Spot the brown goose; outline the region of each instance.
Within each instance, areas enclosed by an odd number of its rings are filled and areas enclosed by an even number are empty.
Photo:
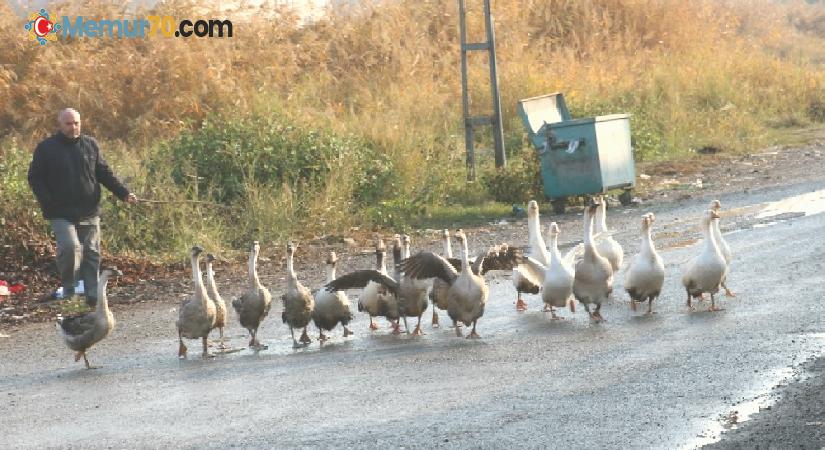
[[[512,269],[520,260],[520,256],[505,246],[492,249],[485,255],[478,257],[471,266],[468,255],[469,251],[466,236],[462,230],[457,230],[456,235],[461,245],[461,253],[460,270],[456,268],[457,261],[451,261],[431,252],[420,252],[402,262],[401,269],[409,277],[415,279],[440,278],[450,287],[447,292],[448,306],[448,314],[452,320],[462,323],[466,326],[474,325],[468,338],[479,338],[476,329],[478,319],[483,316],[489,290],[483,275],[490,270]],[[462,337],[461,329],[457,326],[455,335]]]
[[[76,363],[82,357],[87,369],[94,369],[99,368],[90,365],[86,355],[87,350],[95,344],[105,338],[113,329],[116,323],[108,304],[107,289],[108,279],[112,276],[123,275],[117,268],[109,268],[102,271],[98,281],[98,300],[94,311],[67,317],[58,315],[57,319],[64,341],[69,348],[76,352],[75,359]]]
[[[213,266],[214,256],[210,253],[206,257],[207,292],[211,300],[214,302],[216,311],[215,321],[213,329],[219,329],[220,341],[220,348],[225,349],[224,329],[226,325],[227,315],[227,308],[225,303],[218,291],[214,276]]]
[[[378,329],[373,320],[374,316],[382,316],[392,323],[393,329],[393,334],[400,334],[398,302],[396,295],[398,286],[394,279],[388,276],[384,262],[385,254],[385,246],[382,240],[377,239],[376,246],[377,269],[358,270],[341,276],[326,284],[324,289],[331,292],[341,290],[364,288],[357,305],[360,311],[366,311],[370,316],[370,330]],[[394,253],[400,260],[400,246],[395,246]]]
[[[252,349],[263,349],[267,348],[258,341],[257,334],[260,324],[270,311],[271,303],[271,295],[268,289],[262,285],[259,279],[257,271],[257,262],[260,250],[259,241],[254,241],[251,246],[248,267],[248,286],[241,296],[232,301],[232,305],[236,312],[239,318],[240,324],[249,331],[251,339],[249,345]]]
[[[312,317],[315,303],[311,291],[300,283],[294,270],[293,261],[294,257],[295,247],[292,242],[288,242],[287,247],[287,289],[282,298],[283,306],[282,321],[289,326],[295,348],[311,343],[311,340],[307,333],[307,327]],[[294,339],[294,328],[303,328],[303,332],[300,338],[300,342]]]
[[[346,294],[341,291],[331,292],[324,289],[318,289],[314,294],[315,306],[312,316],[314,324],[319,330],[319,341],[323,343],[327,339],[324,334],[324,330],[331,331],[339,322],[343,328],[343,338],[353,334],[347,327],[348,323],[354,318],[350,310],[350,304]],[[327,276],[326,281],[330,282],[334,280],[336,276],[336,265],[338,260],[335,252],[331,251],[326,262],[327,268]]]
[[[407,317],[417,317],[418,321],[412,335],[422,335],[421,324],[421,318],[428,306],[428,295],[429,283],[425,281],[411,278],[407,276],[397,275],[398,284],[397,297],[400,316],[404,319],[405,329],[409,334],[407,323]],[[403,258],[409,258],[410,254],[410,237],[407,235],[402,235],[401,244],[403,251]],[[397,259],[396,264],[402,262]]]
[[[179,358],[185,358],[187,354],[187,348],[183,341],[184,337],[190,339],[202,339],[203,349],[203,357],[213,357],[208,351],[207,342],[208,336],[214,326],[216,312],[215,305],[209,297],[203,282],[199,264],[199,257],[203,250],[200,246],[194,246],[190,254],[193,281],[194,293],[182,302],[179,309],[179,317],[176,323],[179,334]]]

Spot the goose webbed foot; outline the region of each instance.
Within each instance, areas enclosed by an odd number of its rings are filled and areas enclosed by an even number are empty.
[[[309,344],[312,342],[310,338],[307,333],[307,330],[308,329],[304,328],[303,332],[299,340],[300,340],[300,342],[305,344]]]
[[[415,336],[419,336],[424,335],[424,333],[421,328],[419,323],[419,325],[417,325],[411,334]]]
[[[343,328],[343,337],[347,337],[355,334],[345,326]]]
[[[400,328],[400,323],[396,322],[394,323],[393,324],[393,329],[392,334],[395,335],[400,335],[402,332]]]
[[[183,341],[181,340],[179,344],[179,350],[178,357],[181,359],[185,359],[187,356],[187,348]]]
[[[563,317],[558,316],[554,307],[550,306],[549,309],[550,314],[551,312],[551,320],[563,320]]]
[[[638,311],[637,310],[637,302],[634,300],[636,299],[631,298],[630,303],[630,309],[634,312]]]
[[[87,370],[92,370],[101,368],[101,366],[91,366],[86,356],[85,352],[83,352],[82,355],[83,361],[84,359],[85,366]]]
[[[435,305],[433,308],[432,322],[431,323],[432,328],[440,328],[439,317],[439,316],[435,310]]]
[[[731,298],[733,298],[737,296],[737,294],[729,289],[727,286],[723,286],[725,291],[725,296]]]
[[[322,344],[328,339],[326,335],[321,331],[319,332],[319,337],[318,339],[320,344]]]
[[[378,330],[379,327],[377,325],[372,318],[370,318],[370,322],[369,329],[372,331]]]
[[[202,338],[202,344],[203,348],[202,357],[205,358],[214,358],[215,356],[208,351],[208,340],[206,337]]]
[[[467,337],[467,339],[478,339],[482,337],[476,333],[476,322],[473,322],[473,327],[470,334]]]
[[[526,302],[524,302],[520,295],[519,296],[516,303],[516,310],[520,312],[526,311],[528,307]]]

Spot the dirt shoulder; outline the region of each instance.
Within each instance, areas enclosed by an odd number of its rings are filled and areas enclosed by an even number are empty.
[[[770,148],[746,155],[699,154],[687,160],[638,165],[639,180],[634,194],[643,205],[658,205],[682,201],[694,198],[752,191],[825,178],[825,144],[812,144],[794,148]],[[25,292],[7,298],[0,303],[0,326],[7,329],[31,322],[49,320],[59,312],[71,312],[73,305],[67,305],[65,301],[44,301],[58,284],[55,276],[53,243],[46,242],[28,229],[7,230],[16,233],[26,251],[4,259],[0,279],[25,278],[29,285]],[[189,293],[188,277],[185,272],[185,261],[175,264],[158,264],[137,258],[105,256],[105,260],[118,266],[125,274],[111,285],[110,299],[115,305],[162,301],[176,302]],[[296,258],[296,270],[307,278],[307,283],[321,283],[320,263],[330,250],[336,250],[344,259],[344,266],[351,270],[372,267],[372,232],[353,229],[347,239],[341,236],[325,237],[302,243]],[[473,227],[468,234],[475,235],[475,246],[480,248],[502,242],[523,245],[526,238],[523,218],[505,217],[484,226]],[[239,292],[244,284],[246,265],[244,255],[234,255],[216,264],[219,285],[228,286],[226,299]],[[260,272],[263,282],[276,292],[283,286],[283,249],[264,246]],[[436,230],[417,230],[413,234],[415,248],[440,251],[440,242]],[[571,207],[565,215],[553,217],[563,226],[577,220],[581,208]],[[383,232],[385,238],[391,237],[391,232]]]

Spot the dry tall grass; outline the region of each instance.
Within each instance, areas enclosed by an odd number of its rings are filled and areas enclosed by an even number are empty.
[[[304,126],[361,136],[391,155],[402,199],[416,195],[432,202],[480,197],[463,186],[463,131],[461,119],[457,2],[449,0],[388,1],[378,6],[332,13],[312,24],[302,25],[296,16],[282,10],[236,21],[233,39],[89,39],[52,43],[42,48],[23,39],[22,21],[5,2],[0,5],[0,26],[6,37],[0,45],[0,136],[16,138],[17,148],[28,149],[52,130],[55,110],[71,104],[84,113],[86,131],[110,142],[123,171],[140,181],[146,174],[141,162],[163,140],[195,127],[211,112],[231,116],[278,113]],[[653,159],[688,156],[689,149],[711,144],[735,152],[770,144],[776,127],[801,126],[825,119],[825,6],[801,0],[769,3],[760,0],[679,2],[660,0],[494,0],[494,9],[507,150],[517,158],[523,147],[522,125],[514,114],[517,99],[562,90],[575,116],[629,111],[638,158]],[[337,192],[335,186],[315,186],[311,217],[301,221],[303,229],[331,231],[363,220],[334,205],[345,201],[352,188],[344,182]],[[278,220],[266,206],[274,202],[288,211],[292,196],[267,186],[249,186],[247,203],[253,212],[244,219],[263,229]],[[122,7],[103,0],[61,2],[58,15],[117,18],[131,14]],[[152,13],[179,17],[233,17],[187,1],[162,2]],[[483,59],[471,69],[472,107],[480,112],[489,104]],[[231,242],[238,237],[224,226],[202,231],[218,242]],[[482,21],[471,20],[470,36],[482,37]],[[471,11],[480,17],[481,1],[469,0]]]

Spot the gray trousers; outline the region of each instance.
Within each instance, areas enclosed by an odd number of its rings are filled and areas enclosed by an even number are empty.
[[[98,294],[97,290],[100,259],[100,221],[98,216],[75,223],[62,219],[54,219],[50,221],[57,242],[57,263],[58,273],[66,296],[74,295],[75,286],[78,279],[83,279],[87,302],[92,305],[96,303]]]

